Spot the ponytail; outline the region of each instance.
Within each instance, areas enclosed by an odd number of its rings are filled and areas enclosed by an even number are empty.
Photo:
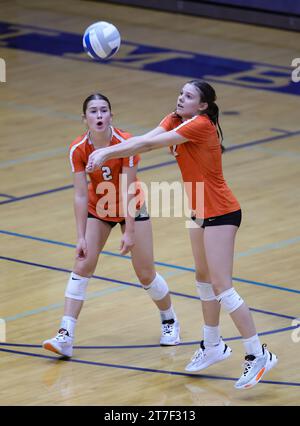
[[[215,103],[216,97],[216,93],[212,86],[204,81],[198,80],[192,80],[187,83],[192,84],[200,91],[200,101],[208,103],[208,108],[201,114],[206,114],[212,122],[216,127],[218,136],[220,141],[222,154],[225,150],[223,143],[223,133],[219,123],[219,106]]]
[[[219,121],[219,109],[218,105],[214,102],[212,102],[208,107],[206,111],[203,112],[208,115],[209,119],[213,122],[217,129],[217,133],[220,141],[222,154],[225,150],[225,148],[222,142],[223,142],[223,134]]]

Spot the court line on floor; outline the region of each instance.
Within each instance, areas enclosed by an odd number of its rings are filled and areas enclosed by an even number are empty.
[[[244,257],[247,255],[258,254],[271,249],[276,249],[285,247],[291,244],[300,242],[300,237],[296,237],[291,239],[283,241],[262,246],[255,249],[250,249],[249,251],[235,254],[235,258]],[[54,240],[46,239],[4,230],[0,230],[0,234],[34,240],[50,244],[53,244],[66,247],[75,248],[75,245],[67,243],[59,242]],[[300,295],[300,290],[293,289],[275,285],[269,284],[251,280],[244,279],[236,277],[232,277],[233,281],[242,282],[246,284],[260,286],[277,290],[281,291],[292,292]],[[170,268],[177,270],[189,272],[195,272],[195,268],[186,267],[178,265],[175,265],[163,262],[155,261],[154,263],[155,265]],[[127,255],[122,255],[108,251],[103,250],[100,254],[131,260],[131,257]]]
[[[279,249],[284,248],[290,245],[300,243],[300,237],[297,236],[289,239],[267,244],[247,250],[244,252],[239,252],[235,253],[235,259],[263,253],[264,252],[274,249]],[[54,240],[13,232],[4,230],[0,230],[0,234],[2,234],[10,236],[14,236],[27,239],[33,239],[31,240],[67,247],[73,248],[77,247],[73,244],[61,242]],[[185,268],[178,265],[174,265],[162,262],[155,261],[155,265],[164,266],[172,268],[177,268],[193,272],[196,270],[192,268]],[[131,260],[131,257],[122,255],[108,251],[103,250],[101,253],[107,255],[127,259]]]
[[[276,132],[287,134],[291,133],[292,132],[284,129],[275,128],[271,128],[270,130]]]
[[[16,202],[20,201],[37,197],[44,195],[47,195],[53,193],[58,192],[69,189],[73,188],[73,185],[66,185],[64,186],[48,190],[38,192],[33,194],[29,194],[13,198],[13,199],[6,200],[4,201],[0,201],[0,205],[9,204],[13,202]]]
[[[52,304],[31,310],[25,311],[21,313],[6,317],[1,318],[7,322],[12,321],[13,321],[33,315],[35,315],[44,312],[48,312],[55,309],[62,308],[64,305],[64,301],[54,304]],[[126,287],[122,286],[117,286],[115,287],[106,289],[98,291],[91,292],[86,296],[86,300],[90,300],[110,294],[126,290]]]
[[[13,199],[17,197],[15,197],[7,194],[2,194],[1,192],[0,197]]]
[[[300,153],[298,152],[289,151],[275,150],[269,147],[263,146],[258,146],[256,147],[250,147],[247,149],[252,149],[258,151],[256,152],[260,152],[268,154],[272,156],[273,157],[278,157],[290,159],[297,161],[299,161],[300,155]]]
[[[0,256],[0,260],[4,260],[27,265],[56,271],[63,272],[71,273],[71,270],[63,268],[56,267],[48,265],[41,264],[8,257]],[[137,288],[142,289],[141,284],[132,283],[125,281],[115,279],[96,275],[92,275],[92,278],[96,279],[110,282],[123,285]],[[250,310],[255,312],[287,319],[292,320],[297,317],[271,312],[271,311],[262,310],[254,308],[249,308]],[[198,296],[190,295],[183,293],[178,292],[170,291],[170,294],[176,296],[193,299],[198,301]],[[18,315],[23,315],[24,318],[24,312]],[[49,305],[50,307],[53,305]],[[29,314],[32,315],[32,313]]]
[[[93,345],[74,345],[73,348],[76,349],[100,350],[113,349],[134,349],[157,348],[161,348],[161,344],[140,344],[138,345]],[[285,327],[258,333],[259,336],[263,336],[281,333],[282,332],[290,331],[295,329],[300,328],[300,324],[296,324],[298,325]],[[27,348],[42,348],[42,344],[29,344],[21,343],[1,342],[0,340],[0,346],[16,347]],[[199,345],[201,339],[193,341],[182,342],[176,346],[184,346]],[[229,338],[222,337],[223,340],[227,342],[240,340],[243,338],[240,336],[236,336],[234,337],[227,337]]]
[[[125,365],[118,364],[104,363],[92,361],[82,360],[74,358],[68,359],[58,359],[57,357],[46,355],[27,352],[19,351],[8,349],[0,348],[0,351],[17,355],[29,356],[34,357],[53,360],[57,362],[68,362],[96,366],[112,368],[149,373],[153,373],[160,374],[180,376],[183,377],[209,379],[215,380],[232,381],[236,381],[239,379],[230,377],[209,375],[194,373],[193,374],[184,372],[158,369]],[[287,386],[296,387],[300,386],[300,383],[294,382],[285,382],[265,380],[261,380],[260,383],[275,385]]]
[[[300,129],[299,131],[295,131],[284,133],[279,135],[250,142],[236,145],[232,145],[226,148],[226,151],[229,152],[234,150],[246,148],[257,145],[278,140],[284,139],[300,134]],[[21,201],[27,199],[49,194],[72,188],[74,185],[66,185],[66,186],[38,192],[38,193],[29,194],[22,196],[16,197],[13,199],[2,201],[1,200],[0,205]],[[138,173],[163,167],[171,165],[176,163],[176,159],[148,166],[142,167],[138,169]]]
[[[80,122],[80,117],[75,114],[61,112],[53,110],[49,108],[38,108],[33,106],[29,104],[19,104],[13,101],[7,102],[0,102],[0,107],[11,108],[18,109],[16,110],[26,111],[47,117],[52,117],[62,119],[67,119],[73,121]],[[59,147],[51,150],[35,152],[33,154],[17,158],[10,160],[0,162],[0,169],[1,169],[15,165],[25,163],[29,161],[39,160],[45,158],[51,158],[58,155],[66,153],[67,155],[68,147]],[[145,133],[150,130],[148,129],[137,127],[132,127],[132,125],[120,124],[119,127],[122,128],[127,128],[133,133],[141,134]],[[269,128],[273,132],[278,132],[287,136],[292,135],[293,131],[283,129],[273,128]],[[161,163],[160,167],[175,163],[168,161],[170,162]],[[149,166],[144,168],[144,170],[149,170],[154,166]],[[281,153],[280,155],[284,155],[288,157],[293,158],[293,156],[286,155]],[[226,111],[223,111],[223,114],[226,115]],[[140,171],[144,171],[141,168]]]
[[[10,160],[0,162],[0,169],[2,169],[16,165],[21,164],[32,161],[39,160],[46,158],[49,159],[63,154],[67,155],[68,149],[67,145],[62,147],[58,147],[51,150],[41,151],[36,152],[32,154]],[[139,169],[139,172],[150,170],[157,167],[161,167],[177,163],[173,160],[169,160],[158,165],[152,165],[143,167]],[[271,154],[279,156],[284,156],[289,158],[293,158],[293,153],[282,151],[269,151]],[[280,133],[286,136],[293,136],[293,131],[284,130],[284,129],[271,128],[270,130],[273,132]],[[149,129],[134,128],[135,130],[130,129],[130,131],[139,134],[146,133]],[[69,117],[72,114],[65,114],[63,112],[61,118]],[[119,128],[127,128],[131,126],[129,126],[119,124]],[[236,147],[242,147],[242,145],[231,145]],[[46,110],[47,113],[46,116],[50,115],[47,108]],[[229,146],[227,150],[229,151],[233,149]],[[3,106],[0,100],[0,107]],[[79,122],[79,117],[75,121]],[[60,114],[58,113],[53,115],[56,116]],[[29,104],[29,112],[31,106]],[[76,115],[72,119],[73,122]],[[26,109],[26,106],[23,107]],[[35,112],[35,108],[33,111]]]
[[[257,141],[248,142],[243,144],[233,145],[226,147],[226,151],[231,151],[239,149],[246,148],[253,146],[262,144],[292,137],[300,134],[300,130],[296,131],[292,131],[275,136],[265,138],[257,140]]]

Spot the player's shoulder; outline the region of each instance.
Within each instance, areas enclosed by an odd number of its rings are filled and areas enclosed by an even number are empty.
[[[209,118],[205,115],[196,115],[192,117],[183,121],[179,126],[179,128],[186,128],[184,127],[191,128],[197,128],[201,127],[202,128],[207,127],[211,127],[212,124]]]
[[[116,128],[117,127],[112,127],[113,136],[119,140],[119,142],[123,142],[121,141],[128,139],[133,136],[132,135],[131,133],[122,129]]]
[[[195,123],[199,124],[198,125],[211,127],[213,124],[210,118],[205,114],[200,114],[193,117],[192,120],[194,119]]]
[[[86,142],[87,144],[88,140],[88,135],[86,131],[84,134],[80,135],[73,140],[70,145],[69,148],[70,152],[72,150],[73,152],[76,148],[80,147],[83,147]]]
[[[173,123],[175,124],[173,125],[178,125],[182,123],[183,121],[182,117],[175,112],[172,112],[168,114],[165,118],[166,119]]]
[[[182,122],[182,118],[175,112],[168,113],[161,121],[159,125],[159,126],[163,127],[168,131],[173,129],[179,126]]]
[[[199,122],[209,124],[211,123],[211,121],[207,114],[199,114],[193,117],[194,118],[198,121],[196,122]]]

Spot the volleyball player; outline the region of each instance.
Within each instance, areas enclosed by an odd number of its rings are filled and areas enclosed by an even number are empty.
[[[121,255],[131,252],[134,270],[143,287],[154,302],[159,310],[161,318],[161,331],[160,344],[164,346],[175,345],[179,343],[179,324],[171,302],[168,286],[163,277],[155,271],[153,255],[153,244],[151,222],[144,203],[138,203],[135,213],[131,215],[128,207],[133,197],[137,196],[138,186],[136,175],[139,156],[131,156],[127,158],[110,160],[104,163],[101,168],[89,173],[90,183],[88,184],[85,170],[89,155],[100,148],[126,144],[130,134],[113,127],[112,120],[111,104],[108,98],[101,94],[92,94],[83,102],[83,118],[88,130],[71,144],[69,154],[74,180],[74,206],[77,229],[77,237],[76,256],[74,266],[66,287],[64,313],[57,335],[53,338],[43,342],[44,348],[64,356],[71,357],[73,352],[73,346],[76,323],[86,296],[87,285],[96,268],[99,255],[103,249],[113,227],[119,224],[123,233],[121,241]],[[121,197],[122,193],[120,175],[125,181],[125,208],[122,207]],[[132,195],[127,192],[132,183],[136,188],[136,193]],[[116,311],[112,315],[112,321],[118,322],[118,315]],[[114,196],[108,197],[109,189]]]
[[[241,222],[241,209],[239,203],[227,184],[223,176],[221,156],[223,150],[222,141],[222,132],[218,121],[219,112],[214,88],[205,81],[193,80],[185,84],[179,94],[175,112],[166,116],[156,128],[142,136],[132,138],[125,144],[121,144],[94,152],[90,155],[87,170],[95,170],[109,159],[123,157],[169,146],[177,161],[185,184],[191,184],[192,190],[188,195],[192,210],[192,219],[197,226],[190,229],[190,237],[195,264],[197,291],[201,300],[204,321],[203,336],[200,346],[186,367],[189,372],[200,371],[215,363],[225,360],[231,355],[231,350],[221,338],[219,320],[221,306],[228,312],[242,337],[246,354],[243,373],[234,386],[239,389],[250,388],[258,383],[266,372],[270,370],[277,362],[277,356],[268,351],[265,344],[261,345],[252,316],[245,302],[232,285],[232,277],[235,237]],[[202,196],[197,191],[197,185],[200,181],[204,183],[204,212],[197,208],[197,198]]]

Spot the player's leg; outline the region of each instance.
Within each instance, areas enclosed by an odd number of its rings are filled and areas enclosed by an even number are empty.
[[[213,286],[217,299],[223,307],[230,315],[234,323],[242,336],[246,354],[244,371],[241,377],[235,386],[238,388],[248,388],[254,386],[262,377],[265,372],[269,370],[276,364],[277,360],[276,356],[267,351],[266,347],[261,345],[250,310],[241,297],[232,286],[232,276],[235,238],[238,227],[233,225],[222,225],[206,227],[204,233],[204,243],[207,261]]]
[[[186,367],[186,371],[198,371],[208,367],[208,366],[225,359],[231,354],[231,350],[223,341],[220,335],[219,319],[220,315],[220,305],[216,298],[212,285],[206,258],[204,246],[204,228],[194,225],[189,230],[191,243],[195,266],[196,287],[201,303],[204,323],[203,330],[203,340],[201,340],[199,349],[194,354],[190,362]]]
[[[152,227],[150,219],[146,220],[137,220],[135,222],[135,244],[131,252],[132,256],[132,263],[137,276],[146,291],[158,308],[160,313],[162,325],[162,332],[160,342],[161,345],[175,345],[180,342],[179,331],[179,324],[172,304],[168,286],[165,280],[160,274],[156,272],[154,264]]]
[[[43,344],[44,348],[57,353],[68,357],[72,356],[74,335],[77,320],[84,302],[87,286],[90,278],[94,273],[97,263],[99,255],[106,242],[111,230],[111,226],[107,222],[92,218],[87,219],[86,239],[87,247],[87,257],[80,259],[75,259],[73,270],[69,278],[65,292],[65,300],[64,313],[57,336],[52,339],[46,340]]]
[[[240,333],[244,338],[248,338],[256,334],[255,326],[249,310],[241,297],[237,295],[232,286],[232,278],[235,236],[238,228],[232,225],[222,225],[206,227],[204,231],[204,242],[207,261],[213,286],[214,291],[218,300],[231,315]],[[225,297],[227,293],[229,296]]]

